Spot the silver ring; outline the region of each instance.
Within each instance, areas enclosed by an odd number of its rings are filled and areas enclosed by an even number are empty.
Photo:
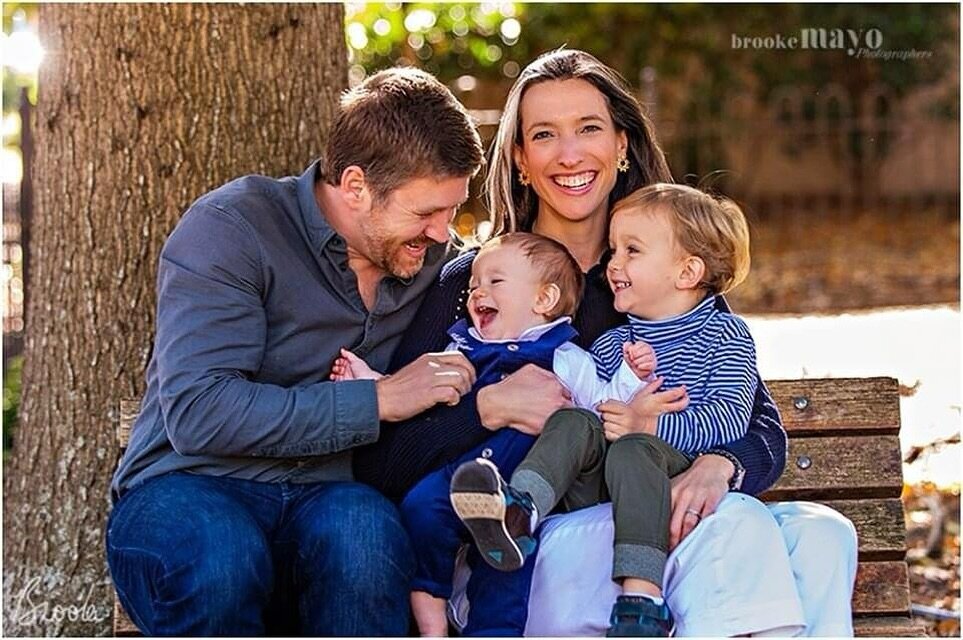
[[[686,509],[684,514],[692,515],[696,517],[697,519],[701,521],[702,517],[702,516],[698,511],[691,509]]]

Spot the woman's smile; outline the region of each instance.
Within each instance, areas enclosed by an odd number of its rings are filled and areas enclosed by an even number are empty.
[[[598,175],[598,171],[584,171],[576,174],[556,175],[552,176],[552,181],[559,189],[571,195],[583,195],[591,191]]]

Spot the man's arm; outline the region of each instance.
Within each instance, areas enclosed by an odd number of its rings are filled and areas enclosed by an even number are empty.
[[[239,215],[201,202],[188,211],[164,246],[159,267],[156,349],[161,407],[167,433],[175,450],[184,455],[253,456],[282,457],[326,454],[375,440],[378,435],[378,409],[374,382],[365,380],[339,383],[323,382],[290,389],[252,381],[263,360],[268,325],[262,300],[265,275],[260,246],[253,231]]]
[[[425,354],[392,376],[373,381],[320,382],[287,388],[253,381],[265,355],[267,320],[264,308],[265,272],[257,236],[240,216],[203,202],[187,213],[164,247],[159,271],[156,351],[161,411],[172,447],[184,455],[283,457],[322,455],[376,441],[381,420],[403,420],[439,402],[456,402],[474,383],[474,370],[462,354]]]

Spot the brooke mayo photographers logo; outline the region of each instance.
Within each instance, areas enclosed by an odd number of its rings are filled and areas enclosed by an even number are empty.
[[[862,29],[820,28],[802,28],[798,33],[790,35],[778,34],[759,36],[731,34],[731,49],[777,50],[843,50],[850,56],[856,58],[894,60],[927,59],[932,56],[932,51],[904,50],[883,50],[884,39],[882,31],[877,28]]]

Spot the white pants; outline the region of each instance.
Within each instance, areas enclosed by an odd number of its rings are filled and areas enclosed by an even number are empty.
[[[857,560],[856,532],[850,521],[829,508],[813,503],[797,502],[779,503],[767,506],[744,494],[730,493],[723,499],[715,513],[705,518],[669,556],[665,576],[665,596],[676,622],[676,636],[793,635],[828,636],[852,636],[851,603]],[[526,636],[603,636],[608,627],[611,608],[621,589],[611,580],[612,550],[614,530],[609,503],[548,518],[543,523],[531,594]],[[456,580],[456,592],[451,601],[457,618],[463,621],[467,606],[462,586],[467,577],[462,569]]]

